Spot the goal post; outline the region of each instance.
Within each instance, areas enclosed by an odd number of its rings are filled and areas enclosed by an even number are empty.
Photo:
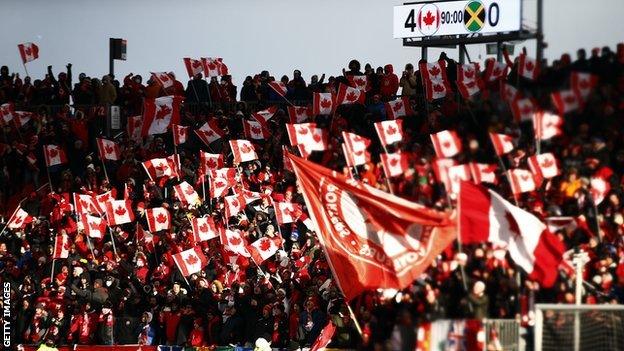
[[[536,304],[535,335],[535,351],[564,350],[589,350],[593,351],[612,350],[624,350],[624,305],[615,305],[609,304],[599,305]]]

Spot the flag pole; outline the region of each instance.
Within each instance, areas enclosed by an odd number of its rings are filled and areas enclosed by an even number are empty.
[[[50,191],[53,193],[54,191],[51,178],[49,170],[49,166],[46,165],[46,167],[47,175],[50,187]]]
[[[23,61],[22,64],[23,62],[23,66],[25,70],[26,76],[27,77],[29,77],[29,73],[27,69],[26,63]]]
[[[394,196],[394,192],[390,182],[387,170],[385,166],[382,161],[382,166],[384,170],[384,172],[386,184],[390,193]],[[386,155],[388,154],[387,148],[384,142],[382,141],[381,143],[383,148]]]
[[[86,236],[88,245],[94,260],[95,260],[96,257],[95,256],[92,243],[91,243],[89,235],[87,234],[88,235],[84,235]]]
[[[5,231],[8,226],[8,225],[13,219],[18,210],[21,206],[21,202],[20,202],[9,219],[5,224],[1,232],[0,231],[0,235],[1,237],[3,233],[4,234]],[[23,203],[23,200],[22,201]]]
[[[117,259],[118,258],[119,258],[118,254],[116,249],[115,240],[113,233],[110,227],[108,227],[108,230],[111,237],[111,241],[114,253]]]
[[[53,279],[55,263],[55,259],[53,257],[52,262],[52,264],[50,278],[50,282],[53,283]]]
[[[106,165],[105,160],[104,158],[101,158],[101,160],[103,167],[104,172],[106,180],[110,183],[109,177],[108,177]]]

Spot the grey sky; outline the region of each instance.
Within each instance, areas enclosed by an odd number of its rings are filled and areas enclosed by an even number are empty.
[[[116,71],[118,78],[130,72],[147,76],[149,71],[174,71],[181,81],[187,80],[181,57],[219,56],[224,58],[239,86],[244,76],[267,69],[278,78],[283,74],[291,75],[294,68],[302,70],[305,79],[316,73],[338,74],[350,59],[357,58],[363,63],[369,62],[378,67],[391,62],[399,73],[406,62],[416,62],[421,57],[418,49],[403,48],[400,41],[392,38],[392,7],[403,2],[377,0],[98,0],[0,0],[0,62],[23,75],[23,70],[16,45],[21,42],[33,41],[40,46],[40,59],[27,65],[32,77],[42,77],[48,64],[53,65],[56,73],[68,62],[74,63],[74,73],[85,72],[92,76],[100,76],[108,72],[108,37],[121,37],[128,40],[128,62],[116,61]],[[574,53],[577,48],[611,45],[624,40],[623,0],[545,0],[545,35],[549,46],[545,55],[550,61],[565,52]],[[485,46],[472,46],[470,52],[473,60],[485,59]],[[534,13],[528,10],[524,14],[526,24],[535,25]],[[536,0],[526,0],[525,7],[533,7]],[[449,49],[449,57],[456,57],[456,50]],[[527,45],[531,51],[535,44],[528,41]]]

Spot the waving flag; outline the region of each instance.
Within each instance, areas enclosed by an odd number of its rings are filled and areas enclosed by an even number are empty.
[[[503,134],[493,133],[489,133],[496,155],[500,156],[508,153],[512,151],[515,147],[513,143],[513,139],[511,136]]]
[[[236,215],[245,209],[246,205],[246,201],[244,197],[240,194],[234,194],[236,195],[224,196],[224,203],[225,217],[228,218]]]
[[[355,88],[361,91],[367,91],[371,88],[366,75],[348,75],[347,78],[349,82],[351,87]]]
[[[400,153],[381,153],[380,157],[383,167],[385,175],[388,178],[396,177],[405,174],[409,167],[407,154]]]
[[[518,64],[518,73],[520,76],[530,80],[536,80],[539,74],[539,66],[536,60],[527,56],[526,54],[520,54]]]
[[[509,181],[513,194],[521,194],[521,193],[534,191],[536,188],[535,180],[532,173],[527,170],[523,169],[512,169],[507,171],[506,175]]]
[[[449,158],[438,158],[433,161],[433,169],[435,178],[437,182],[443,184],[446,190],[450,191],[451,187],[450,180],[448,176],[448,169],[458,163],[454,160]]]
[[[328,345],[329,345],[336,330],[335,324],[330,320],[327,325],[322,329],[319,335],[315,341],[311,346],[310,351],[325,351]]]
[[[318,93],[314,92],[313,95],[313,110],[312,108],[313,115],[329,115],[333,113],[335,108],[334,103],[334,98],[332,93]]]
[[[199,272],[208,264],[208,260],[202,251],[200,247],[195,247],[176,254],[173,254],[172,257],[177,266],[184,277],[187,277],[191,275]]]
[[[552,153],[544,153],[530,156],[527,160],[530,169],[533,174],[540,184],[542,179],[549,179],[557,176],[560,174],[560,170],[558,166],[558,161]]]
[[[316,232],[338,285],[342,290],[347,301],[351,300],[367,289],[387,288],[402,289],[411,284],[429,265],[435,257],[455,239],[455,231],[447,214],[435,211],[371,187],[361,182],[354,182],[330,170],[295,156],[289,155],[311,217],[317,228]]]
[[[392,119],[396,119],[400,117],[410,116],[414,114],[408,97],[402,97],[385,103],[386,114],[388,118]]]
[[[201,175],[209,174],[210,170],[215,170],[223,167],[224,163],[222,154],[214,154],[205,152],[200,150],[199,153],[200,157],[199,168],[198,170]]]
[[[237,254],[241,256],[249,258],[251,256],[247,249],[247,245],[243,236],[240,230],[234,230],[226,229],[221,232],[220,239],[222,244],[225,249],[229,251]]]
[[[80,218],[86,234],[90,237],[99,239],[103,238],[106,232],[107,224],[105,219],[87,214],[82,214]]]
[[[561,115],[578,110],[581,106],[581,98],[572,90],[564,90],[551,93],[551,97],[553,104]]]
[[[388,120],[374,123],[375,129],[380,140],[383,145],[390,145],[394,143],[399,142],[403,140],[403,127],[402,129],[403,121],[401,120]]]
[[[462,145],[460,139],[455,131],[446,130],[433,134],[429,134],[432,141],[436,155],[440,158],[447,158],[452,157],[456,155],[462,151]]]
[[[288,91],[287,87],[283,82],[279,81],[270,81],[272,82],[268,82],[269,87],[270,87],[279,95],[283,97],[285,97]]]
[[[142,130],[142,136],[166,133],[171,124],[179,124],[180,116],[180,106],[183,100],[183,97],[173,96],[164,96],[154,99],[145,99],[144,104]]]
[[[499,62],[494,59],[486,59],[486,65],[484,73],[484,80],[487,82],[492,82],[506,77],[508,73],[508,68],[509,68],[507,64],[503,62]]]
[[[63,149],[56,145],[43,145],[45,161],[48,168],[49,167],[62,164],[67,163],[67,158]]]
[[[114,200],[113,196],[112,195],[112,191],[109,191],[102,194],[95,195],[95,197],[94,198],[98,208],[99,208],[99,212],[100,214],[104,214],[106,210],[106,205],[109,201]]]
[[[204,124],[198,129],[194,131],[195,133],[206,146],[210,146],[211,143],[220,139],[224,137],[226,134],[218,125],[216,120],[212,119]]]
[[[262,123],[255,121],[242,120],[244,134],[246,138],[257,140],[264,140],[269,138],[270,133],[267,127]]]
[[[469,165],[473,181],[478,184],[481,183],[487,183],[496,184],[498,183],[498,179],[496,175],[497,166],[493,164],[485,164],[472,162]]]
[[[30,216],[27,212],[20,207],[19,206],[13,215],[6,224],[9,229],[23,229],[25,226],[33,221],[34,217]]]
[[[268,108],[267,109],[251,113],[252,118],[261,123],[265,124],[274,116],[278,109],[276,106],[272,106]]]
[[[518,122],[529,121],[537,110],[538,106],[536,101],[531,98],[525,98],[523,99],[518,99],[511,101],[511,110],[515,121]]]
[[[460,93],[464,99],[468,99],[472,96],[480,92],[480,88],[478,82],[479,76],[478,78],[479,66],[477,62],[472,64],[457,65],[457,80],[456,84]]]
[[[116,161],[121,158],[121,152],[118,144],[113,141],[101,138],[96,139],[100,157],[100,159],[105,160],[109,160]]]
[[[563,245],[556,236],[550,233],[547,228],[538,218],[518,207],[514,206],[493,191],[464,181],[461,185],[460,195],[458,203],[458,229],[462,242],[467,244],[488,242],[496,244],[505,244],[513,261],[529,274],[529,278],[537,281],[544,287],[551,287],[557,279],[558,267],[565,249]]]
[[[258,157],[253,146],[250,141],[244,140],[230,140],[229,143],[233,153],[234,159],[234,164],[239,164],[242,162],[246,162],[258,159]]]
[[[571,72],[570,77],[570,85],[575,94],[581,98],[581,100],[586,100],[598,82],[598,76],[589,73],[579,72]]]
[[[151,181],[156,181],[162,177],[171,178],[175,178],[179,177],[178,170],[178,165],[176,164],[175,155],[173,155],[166,158],[156,158],[143,162],[142,164]]]
[[[445,97],[450,94],[452,90],[447,77],[446,64],[444,60],[440,60],[434,63],[420,62],[419,67],[423,83],[425,87],[426,97],[429,101]]]
[[[24,111],[14,111],[13,114],[15,118],[13,120],[17,128],[19,128],[23,127],[32,119],[33,113]]]
[[[76,215],[89,214],[99,214],[102,212],[101,208],[93,196],[84,194],[73,193],[74,208]]]
[[[471,180],[471,172],[470,168],[468,164],[462,164],[460,165],[455,165],[448,168],[447,173],[448,171],[448,176],[450,183],[450,189],[446,189],[454,196],[459,192],[460,181],[467,181]]]
[[[176,124],[172,124],[173,140],[174,145],[178,146],[186,142],[188,137],[188,132],[190,128],[186,126],[181,126]]]
[[[279,237],[275,237],[271,238],[267,237],[262,237],[254,242],[247,246],[247,251],[250,253],[251,257],[257,265],[261,264],[266,260],[271,257],[281,248],[282,244],[282,239]]]
[[[12,121],[15,113],[14,106],[12,103],[5,103],[1,105],[0,106],[0,121],[5,125]]]
[[[217,227],[212,217],[196,217],[191,220],[192,229],[195,242],[207,241],[208,240],[219,237],[224,230],[222,227]]]
[[[538,111],[533,116],[533,124],[535,136],[536,139],[547,140],[559,135],[564,134],[560,128],[563,124],[563,120],[560,116],[544,111]]]
[[[199,196],[193,187],[187,182],[183,180],[183,182],[173,187],[176,198],[184,205],[182,206],[188,207],[189,205],[194,206],[201,204],[201,200]]]
[[[211,198],[215,198],[223,196],[227,191],[237,183],[236,178],[237,171],[236,168],[222,168],[217,170],[210,170],[209,175],[209,180],[210,194]]]
[[[69,239],[68,235],[63,233],[64,234],[57,234],[55,237],[53,252],[52,259],[61,259],[68,258],[71,247],[70,239]]]
[[[163,88],[164,89],[168,89],[168,88],[173,86],[174,82],[174,80],[168,73],[164,72],[151,72],[152,76]]]
[[[204,69],[203,70],[203,65],[201,60],[197,60],[189,58],[183,58],[183,59],[189,78],[192,78],[198,74],[202,73]]]
[[[206,77],[214,77],[228,75],[229,71],[228,67],[223,62],[223,58],[201,58],[204,68],[204,73]]]
[[[131,201],[127,200],[112,200],[107,202],[105,207],[106,217],[108,221],[109,225],[113,226],[133,222],[134,220],[134,215],[132,211],[131,205]]]
[[[312,114],[312,112],[310,108],[301,106],[288,106],[287,110],[289,115],[290,123],[293,124],[305,122],[311,118]]]
[[[340,84],[338,89],[336,101],[337,105],[348,104],[356,104],[354,103],[364,104],[366,99],[365,92],[356,88],[351,87],[343,84]]]
[[[37,45],[31,42],[25,42],[27,43],[18,44],[18,49],[23,63],[26,63],[34,60],[38,58],[39,56],[39,49]]]
[[[169,212],[166,208],[162,207],[156,207],[154,208],[150,208],[145,210],[145,215],[147,220],[148,226],[149,231],[153,233],[164,230],[169,230],[171,227],[171,216]]]
[[[132,116],[128,117],[127,122],[127,131],[126,129],[128,136],[131,140],[141,140],[142,136],[143,117],[139,115],[140,116]]]
[[[278,224],[285,224],[294,222],[303,214],[302,209],[300,205],[295,203],[285,202],[275,202],[274,205],[275,209],[275,213]]]

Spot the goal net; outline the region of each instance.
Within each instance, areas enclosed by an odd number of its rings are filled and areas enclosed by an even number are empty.
[[[564,350],[578,351],[582,350],[599,351],[624,350],[624,305],[570,305],[548,304],[536,304],[535,351]]]

